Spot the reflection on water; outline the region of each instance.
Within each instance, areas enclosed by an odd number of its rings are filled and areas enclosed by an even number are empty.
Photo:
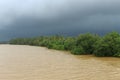
[[[120,80],[120,59],[118,58],[99,58],[87,55],[85,56],[76,56],[66,53],[68,52],[64,52],[53,50],[49,50],[45,48],[29,46],[11,45],[0,45],[0,80]]]

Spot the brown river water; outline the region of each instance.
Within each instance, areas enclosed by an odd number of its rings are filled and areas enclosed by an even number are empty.
[[[46,48],[40,47],[27,46],[21,45],[0,45],[0,80],[120,80],[120,58],[116,58],[108,57],[100,58],[88,55],[84,56],[77,56],[69,54],[69,52],[59,51],[54,50],[50,50]]]

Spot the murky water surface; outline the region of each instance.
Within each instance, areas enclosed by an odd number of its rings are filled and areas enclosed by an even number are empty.
[[[28,46],[12,45],[0,45],[0,80],[120,80],[120,58],[98,58],[91,56],[76,56],[72,55],[67,52],[58,51],[54,50],[49,50],[45,48],[39,47]]]

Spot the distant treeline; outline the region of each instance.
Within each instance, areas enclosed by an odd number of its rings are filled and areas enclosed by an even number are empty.
[[[28,45],[41,46],[46,47],[50,49],[63,50],[69,51],[73,54],[78,55],[86,55],[90,54],[101,57],[105,57],[103,56],[109,57],[113,56],[116,57],[120,57],[120,34],[116,32],[112,32],[107,34],[106,35],[101,37],[96,34],[87,33],[85,34],[80,34],[79,36],[75,37],[65,37],[57,35],[55,36],[44,36],[33,38],[22,38],[12,39],[10,42],[10,44],[13,44]]]
[[[0,41],[0,44],[8,44],[10,42],[8,41]]]

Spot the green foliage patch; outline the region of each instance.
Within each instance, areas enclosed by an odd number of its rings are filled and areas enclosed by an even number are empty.
[[[65,37],[57,35],[55,36],[47,36],[49,37],[44,36],[33,38],[19,38],[10,40],[10,44],[15,44],[26,45],[30,45],[41,46],[46,47],[50,49],[62,50],[71,51],[72,54],[79,55],[83,55],[92,54],[96,56],[102,57],[106,56],[108,57],[112,56],[116,57],[120,57],[120,34],[116,32],[112,32],[107,34],[106,35],[101,37],[95,34],[88,33],[84,34],[80,34],[79,36],[75,37]]]

